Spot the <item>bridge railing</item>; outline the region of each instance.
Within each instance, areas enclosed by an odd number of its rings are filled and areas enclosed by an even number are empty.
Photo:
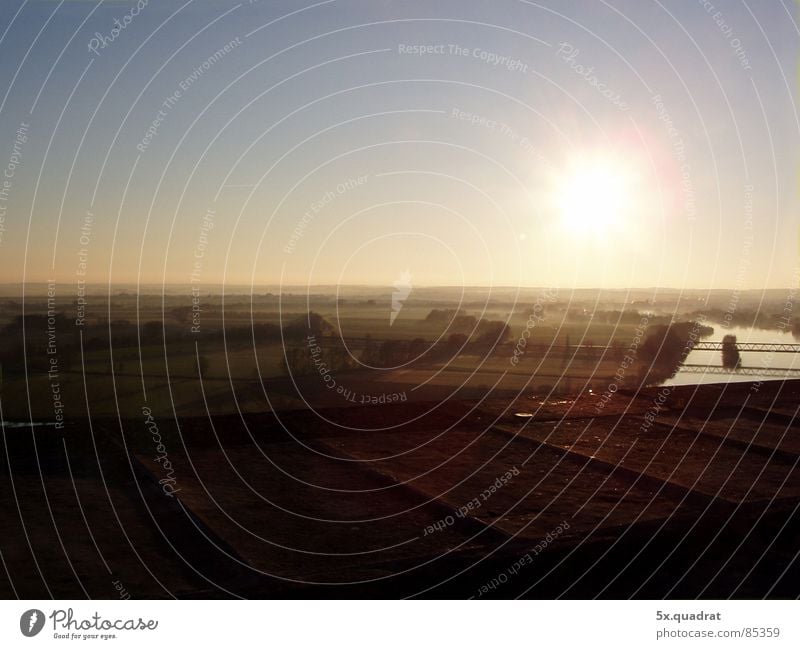
[[[742,343],[738,342],[734,343],[740,352],[767,352],[790,353],[800,353],[800,344],[784,343]],[[695,344],[693,349],[700,351],[721,351],[723,347],[723,342],[718,342],[702,341]]]

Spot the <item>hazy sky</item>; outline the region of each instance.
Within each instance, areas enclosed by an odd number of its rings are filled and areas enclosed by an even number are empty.
[[[0,24],[2,68],[0,116],[0,190],[0,281],[179,282],[204,287],[219,283],[391,284],[409,270],[413,283],[585,287],[781,288],[792,284],[798,262],[798,33],[796,8],[789,0],[565,1],[492,0],[272,2],[174,1],[4,0]]]

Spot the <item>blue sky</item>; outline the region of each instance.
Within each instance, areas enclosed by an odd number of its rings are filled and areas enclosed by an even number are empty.
[[[88,282],[188,282],[193,269],[200,283],[390,283],[408,268],[418,284],[477,284],[629,287],[774,288],[793,284],[798,262],[797,12],[791,2],[689,1],[538,2],[413,1],[245,2],[151,0],[147,3],[33,0],[7,3],[0,21],[3,101],[0,113],[0,165],[18,153],[0,232],[0,281],[75,281],[77,252],[87,248]],[[89,239],[80,239],[87,211],[93,218]],[[25,144],[16,135],[22,124],[29,124]],[[418,45],[429,49],[422,55],[408,53]],[[115,18],[126,26],[114,35]]]

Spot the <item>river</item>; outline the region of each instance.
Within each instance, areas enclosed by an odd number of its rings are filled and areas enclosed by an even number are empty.
[[[754,352],[740,351],[742,367],[773,370],[769,373],[755,374],[733,371],[724,374],[714,373],[700,373],[681,367],[674,377],[665,381],[664,385],[684,385],[763,380],[780,380],[784,378],[800,378],[800,371],[796,372],[787,371],[785,375],[775,375],[772,371],[784,369],[791,370],[800,370],[800,354],[769,352]],[[714,334],[702,340],[702,342],[721,342],[725,335],[735,335],[738,343],[763,343],[792,344],[800,342],[789,332],[751,328],[733,327],[727,329],[717,324],[714,328]],[[721,352],[713,351],[693,350],[687,357],[685,365],[704,365],[721,368]]]

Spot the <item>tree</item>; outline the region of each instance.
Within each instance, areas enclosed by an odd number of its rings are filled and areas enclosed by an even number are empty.
[[[459,314],[454,317],[449,328],[450,331],[455,331],[468,332],[473,330],[477,324],[477,319],[473,315]]]
[[[476,317],[468,314],[459,309],[434,309],[429,312],[425,319],[426,322],[446,326],[450,332],[463,332],[470,331],[475,328],[478,323]]]
[[[467,344],[468,340],[468,335],[461,333],[454,333],[449,335],[447,339],[447,345],[452,348],[456,350],[463,348]]]
[[[478,327],[479,334],[476,341],[479,344],[495,346],[499,345],[507,341],[511,336],[511,331],[509,325],[502,321],[492,321],[482,320]]]
[[[377,348],[373,341],[371,334],[367,333],[365,336],[364,345],[360,357],[361,362],[368,365],[374,364]]]
[[[332,336],[335,332],[335,328],[321,315],[312,311],[305,315],[302,315],[291,322],[284,327],[284,336],[290,340],[301,340],[310,336],[319,337]]]
[[[452,320],[459,312],[457,309],[432,309],[425,318],[425,321],[433,323],[446,323]]]
[[[655,325],[650,327],[646,338],[638,352],[638,361],[642,364],[640,377],[643,382],[662,381],[674,375],[691,351],[697,339],[702,328],[698,323],[686,322],[667,325]]]
[[[377,361],[376,365],[383,367],[389,367],[403,364],[408,359],[408,351],[410,346],[408,341],[398,340],[384,340],[379,347],[377,355]]]
[[[409,346],[407,361],[410,361],[421,358],[427,350],[428,346],[427,341],[424,339],[419,337],[412,340]]]
[[[735,335],[730,335],[730,334],[723,337],[721,353],[722,357],[722,367],[728,369],[738,369],[741,365],[741,359],[737,344],[737,339]]]

